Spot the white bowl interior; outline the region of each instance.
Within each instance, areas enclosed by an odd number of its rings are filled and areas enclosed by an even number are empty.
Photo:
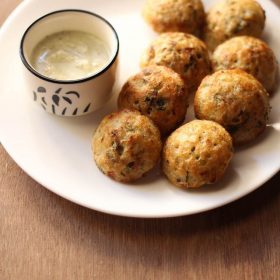
[[[79,11],[61,11],[46,16],[39,20],[34,24],[30,28],[27,32],[24,39],[22,49],[25,58],[29,65],[33,68],[31,64],[31,56],[34,49],[40,41],[42,41],[46,36],[63,31],[81,31],[93,34],[104,42],[107,46],[110,53],[110,58],[108,64],[111,62],[115,55],[118,47],[118,42],[116,34],[111,26],[104,20],[96,15],[90,13]]]

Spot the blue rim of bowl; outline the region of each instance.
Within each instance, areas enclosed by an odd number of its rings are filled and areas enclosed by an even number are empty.
[[[111,23],[107,20],[101,16],[95,13],[89,11],[76,9],[64,9],[62,10],[58,10],[47,14],[39,18],[35,21],[28,27],[24,33],[20,43],[20,56],[23,63],[26,68],[33,74],[39,78],[44,80],[50,82],[58,84],[73,84],[82,83],[93,79],[99,76],[108,70],[116,60],[118,56],[120,44],[118,35],[115,29]],[[73,80],[61,80],[53,79],[41,74],[34,69],[28,62],[25,56],[23,48],[27,34],[28,34],[32,27],[45,18],[59,13],[66,13],[68,12],[74,12],[88,14],[90,15],[98,18],[108,25],[112,30],[115,36],[117,44],[116,51],[113,57],[107,65],[106,67],[92,75],[86,77],[81,79]]]

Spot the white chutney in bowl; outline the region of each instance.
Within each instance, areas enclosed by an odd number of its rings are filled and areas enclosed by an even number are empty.
[[[21,40],[20,54],[24,67],[24,72],[30,93],[34,101],[40,105],[42,109],[49,113],[61,116],[81,116],[92,112],[100,108],[110,99],[115,79],[117,59],[119,50],[119,41],[118,36],[114,28],[107,20],[96,14],[87,11],[79,10],[60,10],[43,16],[28,27]]]

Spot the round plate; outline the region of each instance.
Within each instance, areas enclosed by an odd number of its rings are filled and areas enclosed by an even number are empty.
[[[25,172],[48,189],[65,198],[81,205],[100,211],[112,214],[134,217],[167,217],[193,214],[221,206],[237,199],[253,191],[279,171],[280,159],[280,92],[275,93],[271,100],[272,107],[271,124],[264,135],[251,145],[237,151],[231,165],[221,182],[215,185],[191,191],[183,191],[172,186],[161,173],[159,168],[135,184],[129,185],[121,184],[113,181],[102,174],[95,165],[91,152],[91,136],[102,118],[108,113],[116,109],[116,98],[109,103],[105,108],[89,116],[77,118],[61,118],[47,114],[30,99],[21,70],[21,62],[19,56],[19,43],[24,30],[37,18],[52,11],[62,9],[85,9],[99,14],[108,19],[115,27],[120,37],[121,51],[119,59],[118,81],[114,89],[116,97],[120,88],[127,78],[139,70],[139,57],[152,38],[156,36],[144,22],[141,16],[142,0],[124,0],[120,1],[110,0],[75,0],[41,1],[38,7],[38,0],[29,0],[23,2],[9,18],[3,26],[0,35],[0,75],[1,79],[0,88],[0,120],[1,142],[11,156]],[[260,1],[267,13],[267,23],[264,38],[277,53],[280,47],[280,38],[276,26],[280,26],[280,12],[271,1],[264,0]],[[215,1],[207,1],[207,6],[211,5]],[[187,118],[191,118],[190,112]]]

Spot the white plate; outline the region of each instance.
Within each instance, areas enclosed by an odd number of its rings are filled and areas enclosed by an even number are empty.
[[[0,104],[1,108],[0,117],[1,142],[14,160],[33,178],[48,189],[65,198],[81,205],[100,211],[117,215],[137,217],[167,217],[192,214],[215,208],[235,200],[253,191],[279,171],[280,163],[280,95],[279,91],[270,99],[273,107],[270,126],[264,136],[252,145],[237,152],[231,165],[223,180],[214,186],[206,187],[196,191],[183,191],[174,187],[161,175],[159,169],[134,185],[126,185],[115,182],[101,174],[93,161],[91,153],[91,136],[103,116],[115,108],[115,99],[103,110],[86,117],[74,119],[64,119],[49,115],[42,111],[29,97],[21,72],[21,64],[18,51],[21,36],[29,24],[42,15],[58,9],[74,8],[90,10],[107,18],[116,28],[120,36],[121,46],[119,76],[115,90],[116,94],[127,77],[138,71],[138,64],[140,55],[149,42],[155,35],[143,21],[141,17],[142,0],[124,0],[120,1],[110,0],[68,0],[46,1],[28,0],[23,2],[9,18],[2,28],[0,36]],[[261,2],[267,13],[267,23],[265,37],[273,49],[279,54],[280,40],[278,27],[280,26],[280,14],[276,6],[267,0]],[[215,1],[207,1],[208,7]]]

